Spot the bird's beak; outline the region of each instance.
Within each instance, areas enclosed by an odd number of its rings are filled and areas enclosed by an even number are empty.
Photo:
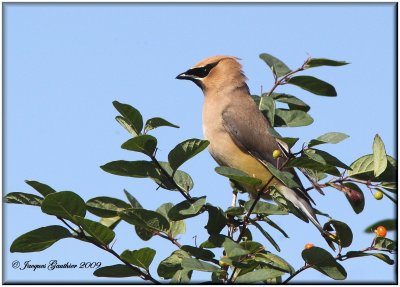
[[[176,79],[185,80],[189,80],[193,79],[193,77],[189,75],[186,74],[186,72],[184,72],[182,73],[177,76],[176,75]]]

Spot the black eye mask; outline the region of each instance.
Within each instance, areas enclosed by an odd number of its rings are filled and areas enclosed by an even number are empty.
[[[214,62],[216,63],[212,63],[205,65],[207,66],[193,68],[188,70],[185,72],[177,76],[179,77],[176,78],[181,79],[194,79],[203,78],[207,76],[210,72],[218,63],[219,62]]]

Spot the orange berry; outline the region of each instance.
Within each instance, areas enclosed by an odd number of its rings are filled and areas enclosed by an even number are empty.
[[[310,243],[307,243],[304,248],[305,249],[311,249],[309,248],[314,247],[314,244]]]
[[[385,237],[387,233],[387,229],[383,226],[378,226],[374,231],[377,235],[377,236],[381,237]]]

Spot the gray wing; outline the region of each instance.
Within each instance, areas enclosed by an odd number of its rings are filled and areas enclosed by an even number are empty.
[[[276,168],[276,160],[272,156],[273,151],[277,149],[282,149],[273,136],[267,133],[267,129],[272,127],[271,125],[260,111],[252,99],[249,96],[247,101],[241,101],[242,106],[229,106],[223,111],[222,116],[223,126],[230,135],[235,144],[244,151],[248,153],[265,165],[265,161],[273,164]],[[304,189],[300,180],[294,169],[284,169],[293,174],[294,178],[293,179],[299,184],[301,188],[297,189],[297,193],[307,200],[309,200],[315,204],[313,200]],[[283,157],[285,158],[284,152]]]

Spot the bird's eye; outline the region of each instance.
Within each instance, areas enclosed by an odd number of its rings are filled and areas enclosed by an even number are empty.
[[[210,72],[218,63],[217,61],[217,63],[213,63],[206,65],[207,66],[197,68],[193,68],[186,72],[186,74],[193,76],[197,78],[203,78],[207,76]]]

